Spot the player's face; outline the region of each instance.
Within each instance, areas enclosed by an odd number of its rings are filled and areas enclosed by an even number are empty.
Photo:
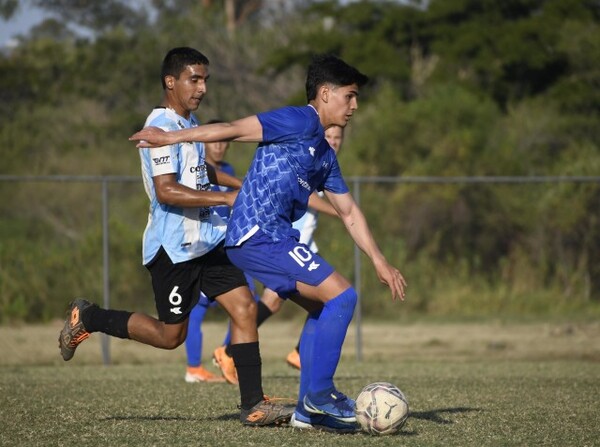
[[[209,77],[207,66],[200,64],[186,66],[185,70],[181,73],[178,80],[171,76],[166,78],[167,88],[172,91],[171,99],[169,105],[180,115],[188,118],[190,113],[198,108],[203,98],[207,91],[207,81]]]
[[[325,138],[329,144],[334,150],[337,154],[341,147],[343,140],[343,129],[339,126],[335,125],[325,130]]]
[[[330,88],[329,102],[330,112],[328,115],[330,116],[330,124],[345,127],[353,114],[358,107],[357,98],[358,100],[358,86],[355,84],[347,86],[341,86]]]
[[[205,143],[206,157],[207,162],[211,164],[215,165],[223,161],[224,158],[229,145],[229,142],[217,142],[213,143]]]

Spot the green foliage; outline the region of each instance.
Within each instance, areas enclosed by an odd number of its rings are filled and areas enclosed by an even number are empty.
[[[188,0],[156,2],[157,20],[149,26],[148,11],[134,9],[130,3],[113,0],[109,2],[80,2],[71,9],[63,2],[42,2],[53,16],[10,52],[0,56],[0,91],[2,174],[139,175],[139,157],[127,137],[141,126],[150,109],[161,101],[159,69],[164,53],[173,46],[196,46],[209,57],[211,78],[207,96],[198,112],[200,119],[234,119],[288,103],[301,104],[305,101],[303,82],[306,65],[315,52],[333,52],[368,74],[372,81],[361,93],[358,110],[348,128],[340,162],[345,176],[597,176],[600,171],[599,128],[600,40],[600,13],[596,2],[569,0],[513,0],[505,2],[465,0],[434,0],[419,8],[408,2],[368,1],[352,2],[322,1],[298,2],[294,11],[270,21],[258,14],[232,34],[225,27],[223,9]],[[384,252],[403,271],[410,284],[408,311],[440,315],[585,313],[593,301],[600,299],[600,186],[598,182],[521,185],[360,184],[360,203]],[[67,301],[77,294],[100,301],[103,294],[102,277],[101,202],[99,184],[4,182],[0,184],[0,314],[3,321],[46,320],[61,315]],[[111,295],[117,307],[153,311],[147,271],[140,265],[140,243],[148,205],[140,183],[110,186]],[[354,248],[341,223],[322,217],[316,240],[327,259],[349,278],[354,278]],[[398,312],[365,257],[361,277],[366,315],[393,316]],[[228,158],[242,177],[252,157],[253,145],[233,144]],[[72,28],[76,23],[94,31],[91,37],[77,37]],[[1,14],[13,14],[15,2],[0,2]]]

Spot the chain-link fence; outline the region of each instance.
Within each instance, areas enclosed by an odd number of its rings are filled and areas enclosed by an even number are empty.
[[[101,296],[104,307],[128,308],[132,301],[151,313],[154,302],[146,298],[152,294],[147,274],[141,266],[141,236],[146,223],[148,202],[139,176],[22,176],[0,175],[0,195],[3,199],[0,223],[0,305],[16,317],[46,319],[56,317],[56,309],[64,306],[74,295]],[[480,219],[468,206],[472,194],[490,194],[482,199],[501,208],[506,215],[524,214],[531,208],[542,207],[538,219],[543,219],[553,202],[561,204],[561,194],[568,198],[587,194],[586,185],[598,191],[600,177],[574,176],[533,177],[348,177],[347,181],[357,202],[361,205],[386,256],[409,251],[411,247],[428,246],[423,228],[443,224],[443,219],[450,219],[458,235],[464,233],[462,243],[471,244],[469,239],[482,237],[471,223]],[[343,227],[338,223],[326,223],[321,219],[324,228],[316,238],[321,251],[328,260],[330,252],[342,265],[341,272],[351,278],[359,295],[359,300],[354,321],[356,330],[356,357],[362,359],[361,321],[364,309],[362,299],[367,289],[371,295],[377,281],[371,274],[366,275],[360,250],[338,234]],[[506,223],[496,216],[499,232],[511,232],[520,225],[526,226],[526,218]],[[102,337],[104,363],[110,363],[109,337]],[[565,218],[585,211],[571,201]],[[433,188],[437,191],[433,205],[424,203],[431,198],[422,193]],[[563,189],[550,194],[546,193],[548,185],[565,185]],[[497,197],[515,197],[509,200],[498,200]],[[33,307],[41,315],[31,315]],[[524,208],[517,198],[529,204]],[[463,225],[470,212],[469,225]],[[33,299],[38,300],[35,307],[30,305]],[[503,249],[491,246],[490,251]],[[439,209],[447,209],[442,216]],[[483,219],[491,217],[489,211]]]

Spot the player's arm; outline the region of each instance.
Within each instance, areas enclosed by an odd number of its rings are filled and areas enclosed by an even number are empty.
[[[219,170],[215,170],[216,180],[215,184],[232,188],[237,190],[241,188],[242,184],[242,181],[236,177]],[[212,184],[212,179],[211,182]]]
[[[177,182],[175,174],[164,174],[153,177],[153,181],[158,201],[162,204],[187,208],[206,206],[210,206],[225,205],[232,206],[238,191],[227,192],[217,191],[203,191],[190,188]]]
[[[314,191],[309,197],[308,204],[309,207],[319,212],[327,214],[331,216],[338,217],[338,214],[334,207],[327,201],[323,199]]]
[[[138,141],[135,147],[157,147],[189,141],[210,142],[228,141],[251,142],[261,142],[263,137],[263,131],[262,126],[256,115],[254,115],[227,123],[216,123],[167,132],[157,127],[147,127],[129,137],[130,141]]]
[[[380,281],[387,285],[391,290],[393,299],[399,298],[403,301],[405,293],[406,282],[400,271],[388,263],[375,241],[369,228],[364,215],[354,200],[350,193],[336,194],[325,191],[326,196],[338,213],[349,233],[352,238],[361,250],[367,254],[371,260],[375,268]]]
[[[206,163],[207,173],[208,178],[211,184],[223,186],[234,189],[240,189],[242,184],[241,180],[220,170],[215,169],[210,163]]]

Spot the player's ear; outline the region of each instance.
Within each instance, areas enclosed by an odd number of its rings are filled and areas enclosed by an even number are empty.
[[[172,89],[174,87],[175,77],[171,75],[167,75],[166,77],[165,75],[165,84],[168,89]]]
[[[319,98],[320,98],[322,102],[327,103],[329,100],[330,93],[331,93],[329,85],[325,84],[319,88]]]

